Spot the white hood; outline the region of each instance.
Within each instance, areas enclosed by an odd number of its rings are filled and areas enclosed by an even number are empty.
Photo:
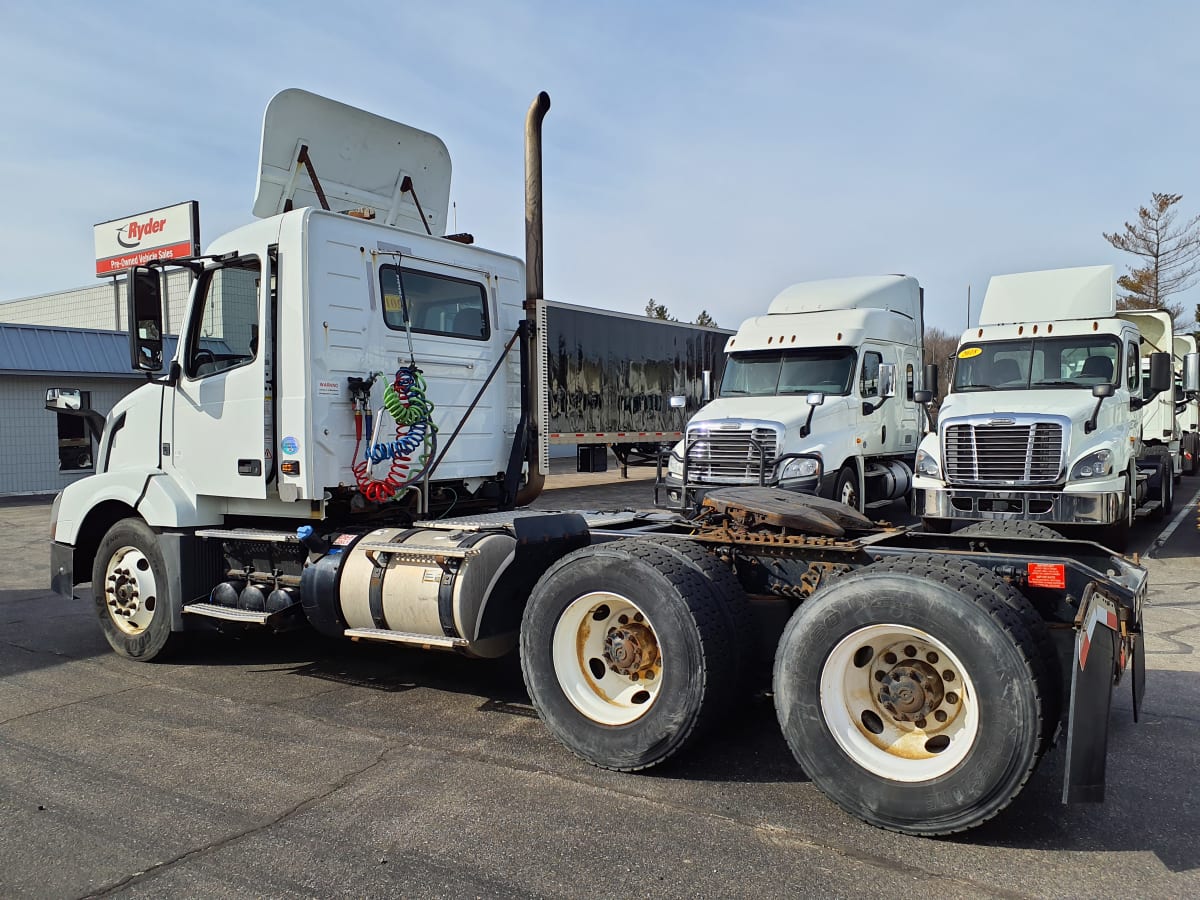
[[[1096,406],[1096,400],[1087,389],[1048,389],[1049,390],[963,392],[951,394],[943,402],[939,412],[939,421],[953,417],[999,415],[1018,413],[1066,416],[1078,423],[1089,418]],[[1117,402],[1114,397],[1104,400],[1105,405]]]

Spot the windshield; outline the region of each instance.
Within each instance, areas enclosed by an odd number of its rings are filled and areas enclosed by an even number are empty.
[[[1119,341],[1112,335],[1083,335],[1060,338],[1045,338],[964,345],[957,353],[954,371],[953,392],[1050,388],[1088,388],[1101,383],[1117,384]]]
[[[855,350],[848,348],[808,348],[796,350],[760,351],[733,354],[729,359],[723,376],[720,397],[790,395],[818,392],[833,395],[843,395],[849,393],[856,360]]]

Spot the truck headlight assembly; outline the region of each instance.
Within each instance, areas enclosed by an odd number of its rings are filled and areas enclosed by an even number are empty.
[[[678,479],[682,479],[683,475],[683,460],[673,450],[668,457],[667,471],[669,476]]]
[[[1071,471],[1071,479],[1083,479],[1101,477],[1109,475],[1113,472],[1112,455],[1111,450],[1103,449],[1086,455],[1076,462]]]
[[[936,478],[940,477],[940,467],[933,455],[922,449],[918,449],[916,457],[916,465],[917,473],[921,475]]]
[[[819,466],[818,461],[810,458],[792,459],[785,463],[779,477],[780,481],[794,480],[816,476]]]

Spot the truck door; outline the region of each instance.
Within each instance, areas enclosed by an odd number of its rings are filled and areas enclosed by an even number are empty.
[[[175,390],[171,456],[177,475],[198,494],[238,498],[264,498],[270,467],[264,448],[266,358],[270,342],[258,338],[269,333],[262,320],[264,281],[261,261],[246,256],[227,266],[206,271],[198,285],[179,357],[181,373]]]

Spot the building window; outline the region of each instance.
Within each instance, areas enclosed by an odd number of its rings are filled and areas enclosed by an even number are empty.
[[[93,450],[85,419],[81,416],[71,415],[60,412],[57,415],[59,471],[79,471],[93,468]],[[90,409],[90,392],[82,391],[80,409]]]

